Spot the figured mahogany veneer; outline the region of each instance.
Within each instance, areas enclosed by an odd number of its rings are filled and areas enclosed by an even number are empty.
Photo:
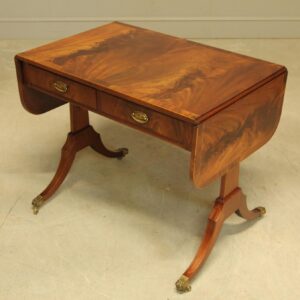
[[[176,283],[177,290],[181,292],[190,290],[189,282],[203,264],[212,249],[224,222],[231,214],[236,213],[249,221],[265,214],[265,209],[261,207],[249,210],[246,203],[246,198],[238,184],[240,162],[267,142],[272,136],[278,125],[281,113],[288,70],[283,66],[148,30],[125,24],[115,22],[18,54],[15,58],[20,98],[25,109],[34,114],[41,114],[66,103],[70,103],[71,130],[62,149],[62,154],[58,169],[52,180],[45,190],[34,199],[33,206],[35,213],[54,194],[68,173],[77,152],[88,146],[108,157],[122,158],[129,152],[125,147],[113,152],[105,147],[100,137],[89,124],[88,112],[89,110],[165,140],[183,148],[191,152],[190,171],[191,178],[197,187],[202,187],[221,176],[220,195],[216,200],[209,218],[204,238],[191,264]]]
[[[271,63],[175,37],[121,23],[115,22],[18,54],[16,58],[63,76],[86,84],[120,97],[186,121],[196,124],[209,114],[218,110],[239,98],[244,94],[254,90],[264,82],[285,71],[284,67]]]
[[[97,92],[98,108],[98,112],[106,116],[148,133],[152,134],[165,139],[186,149],[191,150],[193,131],[194,126],[188,123],[157,112],[148,108],[123,100],[115,96],[110,95],[104,92]],[[131,116],[134,111],[139,111],[146,114],[149,120],[144,124],[137,123]]]
[[[34,66],[24,63],[22,69],[25,86],[29,89],[46,92],[47,94],[65,101],[71,102],[75,104],[79,104],[98,113],[127,124],[135,128],[151,134],[159,136],[171,142],[188,150],[191,150],[193,130],[193,125],[181,120],[177,120],[171,117],[147,108],[122,99],[116,96],[111,95],[104,92],[97,91],[96,89],[63,77]],[[136,111],[141,111],[147,114],[149,121],[142,125],[133,120],[131,114]],[[60,91],[56,89],[54,85],[57,82],[62,82],[67,86],[67,91]]]
[[[67,79],[63,77],[28,64],[24,64],[23,69],[24,78],[25,82],[28,86],[39,90],[48,92],[49,94],[67,101],[71,101],[76,103],[81,104],[87,107],[95,110],[97,107],[96,94],[96,90],[87,86],[78,83],[72,80]],[[62,81],[65,85],[67,90],[65,92],[64,90],[60,91],[55,88],[55,83],[58,83]]]
[[[228,168],[244,159],[259,148],[268,141],[276,130],[281,114],[286,78],[287,73],[283,73],[262,86],[225,109],[202,122],[195,130],[195,146],[193,147],[190,172],[193,180],[196,186],[200,187],[204,186],[219,176],[224,175]]]

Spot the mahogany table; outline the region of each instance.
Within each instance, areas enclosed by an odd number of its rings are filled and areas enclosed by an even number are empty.
[[[108,157],[122,158],[129,152],[125,147],[114,151],[106,148],[99,135],[89,123],[88,111],[92,111],[172,143],[191,152],[190,169],[190,176],[196,187],[202,187],[221,176],[220,193],[208,218],[208,224],[201,244],[191,264],[175,284],[179,292],[190,291],[190,280],[203,264],[211,251],[224,222],[231,214],[236,213],[249,221],[265,214],[265,209],[261,206],[249,211],[246,204],[246,198],[238,184],[240,162],[263,145],[270,139],[277,127],[281,113],[287,74],[286,67],[186,40],[125,24],[115,22],[16,55],[15,59],[20,96],[23,107],[33,114],[40,114],[65,104],[70,103],[71,130],[62,149],[61,158],[57,171],[49,185],[32,202],[34,212],[37,213],[39,209],[56,191],[66,176],[78,151],[88,146]]]

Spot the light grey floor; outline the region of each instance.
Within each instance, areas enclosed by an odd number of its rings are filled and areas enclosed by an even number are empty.
[[[200,190],[195,189],[189,179],[189,154],[183,150],[94,114],[91,117],[92,125],[101,133],[106,144],[112,147],[128,146],[131,152],[123,161],[106,158],[88,149],[79,153],[69,176],[52,201],[42,209],[38,217],[32,214],[30,202],[49,182],[56,169],[60,152],[68,131],[68,107],[63,107],[44,115],[34,116],[23,110],[19,101],[13,59],[15,53],[41,44],[46,41],[0,41],[0,211],[0,300],[46,300],[143,299],[147,300],[188,299],[298,300],[300,296],[299,282],[300,276],[300,217],[300,101],[300,40],[202,40],[202,42],[286,65],[290,69],[283,113],[279,128],[271,141],[242,164],[241,175],[241,185],[248,197],[249,206],[264,205],[267,209],[267,216],[261,220],[247,223],[235,216],[228,220],[214,249],[205,266],[194,281],[191,293],[180,295],[175,292],[174,283],[191,261],[200,242],[208,214],[218,191],[218,182]]]

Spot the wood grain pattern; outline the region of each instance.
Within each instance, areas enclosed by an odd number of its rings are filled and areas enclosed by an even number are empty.
[[[15,59],[16,70],[17,76],[18,86],[21,102],[24,108],[29,112],[35,114],[39,114],[44,113],[50,110],[58,107],[66,103],[66,102],[45,93],[29,87],[25,83],[23,73],[23,64],[21,60]]]
[[[17,55],[17,59],[29,62],[63,76],[86,84],[120,97],[186,121],[196,124],[209,114],[214,113],[238,98],[256,88],[266,80],[271,78],[284,71],[282,66],[204,45],[152,31],[120,23],[115,22]]]
[[[42,113],[70,101],[71,131],[63,148],[59,167],[51,182],[41,194],[32,201],[35,213],[59,187],[68,173],[77,152],[88,146],[105,156],[121,158],[129,152],[125,147],[113,152],[105,147],[100,137],[89,124],[88,109],[173,143],[191,152],[190,174],[196,186],[201,187],[218,177],[222,176],[220,193],[211,212],[203,240],[191,264],[176,283],[177,290],[181,292],[190,290],[189,281],[198,271],[204,263],[215,243],[224,221],[234,212],[249,221],[266,213],[262,206],[249,211],[246,204],[246,198],[238,184],[239,174],[239,162],[258,149],[270,139],[277,127],[280,118],[287,74],[286,68],[278,65],[144,29],[115,22],[17,55],[15,59],[21,100],[24,107],[32,113]],[[53,82],[59,80],[67,84],[68,88],[63,84],[53,89]],[[140,112],[132,117],[134,111]],[[138,114],[144,118],[135,118]]]
[[[88,111],[76,105],[70,104],[70,124],[71,130],[68,135],[65,143],[62,148],[60,161],[56,172],[48,185],[32,202],[34,214],[37,214],[39,210],[58,189],[65,179],[70,170],[75,158],[77,152],[89,146],[97,152],[107,157],[122,159],[128,152],[128,148],[121,148],[115,151],[109,150],[103,143],[100,135],[89,124],[89,120]]]
[[[266,212],[265,208],[261,207],[257,207],[251,210],[248,209],[246,202],[246,198],[238,184],[239,178],[239,164],[234,164],[221,179],[220,194],[216,200],[212,210],[209,216],[203,239],[202,240],[194,258],[189,266],[180,278],[176,283],[177,291],[184,292],[191,290],[190,281],[197,273],[203,265],[211,252],[222,228],[224,221],[234,213],[236,213],[241,217],[247,220],[251,220],[263,216]]]
[[[95,89],[78,83],[72,80],[67,79],[63,77],[36,67],[32,66],[28,64],[24,64],[23,72],[25,83],[31,87],[41,89],[46,91],[55,96],[63,99],[67,101],[70,101],[81,104],[88,108],[96,109],[97,105],[96,98],[96,91]],[[67,91],[62,93],[54,88],[54,83],[58,81],[63,82],[67,85]]]
[[[103,92],[97,92],[98,110],[97,112],[108,117],[128,125],[137,129],[159,137],[188,150],[191,150],[192,145],[193,127],[192,125],[186,122],[172,118],[168,116],[146,108],[131,102],[125,101],[115,96],[113,96]],[[140,124],[133,120],[131,114],[135,111],[140,111],[144,113],[148,116],[149,120],[146,124]]]
[[[228,168],[242,160],[255,151],[268,141],[276,130],[280,118],[287,74],[285,73],[244,97],[244,98],[204,121],[195,129],[194,140],[195,145],[193,147],[191,161],[190,172],[192,179],[196,186],[201,187],[207,184],[219,176],[224,174]]]

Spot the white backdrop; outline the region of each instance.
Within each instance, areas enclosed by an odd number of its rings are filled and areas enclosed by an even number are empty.
[[[57,38],[115,20],[122,21],[136,25],[158,30],[188,38],[224,38],[228,37],[247,38],[273,37],[282,38],[300,37],[300,0],[188,0],[111,0],[107,1],[95,0],[46,0],[0,0],[0,38],[12,39],[17,38]]]

